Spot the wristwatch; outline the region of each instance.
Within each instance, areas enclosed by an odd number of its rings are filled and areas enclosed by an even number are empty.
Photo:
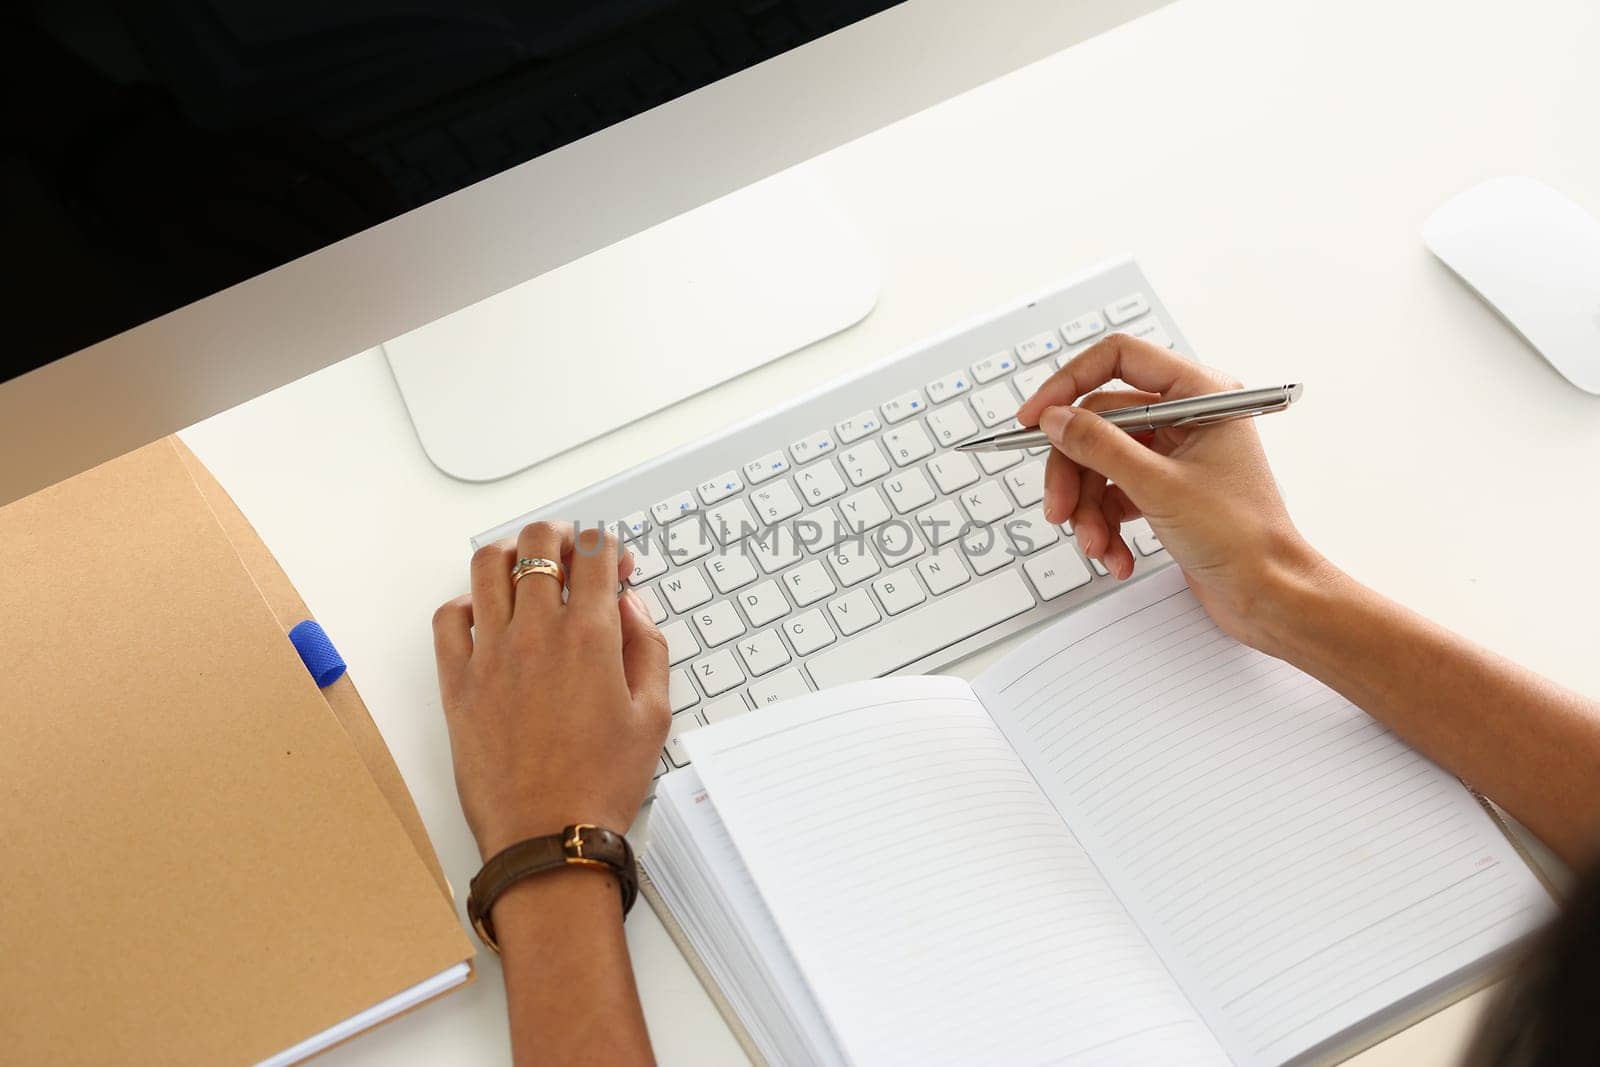
[[[591,824],[568,825],[560,833],[525,840],[507,847],[489,859],[470,883],[467,911],[475,931],[487,947],[499,954],[490,912],[496,899],[514,884],[533,875],[573,865],[593,867],[607,871],[616,877],[620,888],[623,916],[627,914],[637,898],[638,876],[633,850],[623,834]]]

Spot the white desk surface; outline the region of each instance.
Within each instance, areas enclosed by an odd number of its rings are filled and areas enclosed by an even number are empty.
[[[1591,694],[1600,694],[1592,605],[1600,603],[1600,571],[1589,556],[1600,521],[1600,401],[1570,388],[1425,251],[1418,232],[1429,210],[1461,188],[1495,174],[1538,175],[1600,214],[1600,8],[1590,0],[1545,0],[1511,5],[1443,0],[1186,0],[808,163],[832,182],[883,258],[884,288],[879,308],[855,329],[520,475],[487,486],[455,482],[432,468],[419,449],[384,361],[370,351],[193,428],[184,436],[236,498],[338,644],[405,776],[453,883],[462,891],[478,861],[457,805],[429,643],[431,609],[465,589],[468,535],[719,426],[1115,253],[1133,251],[1202,357],[1249,381],[1305,380],[1305,403],[1260,425],[1296,520],[1322,550],[1362,579],[1490,646]],[[325,1056],[327,1066],[510,1062],[498,964],[481,955],[479,983]],[[638,908],[627,925],[648,1021],[663,1064],[743,1063],[738,1047],[648,908]],[[1454,1063],[1484,999],[1481,993],[1367,1052],[1360,1064]],[[1404,411],[1406,399],[1427,397],[1430,408]]]

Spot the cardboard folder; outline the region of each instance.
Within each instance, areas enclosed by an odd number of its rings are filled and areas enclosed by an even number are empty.
[[[411,991],[458,986],[473,956],[420,818],[370,716],[348,677],[319,690],[285,633],[310,613],[247,521],[197,459],[171,437],[0,509],[0,994],[0,1059],[23,1064],[255,1063],[276,1058]]]

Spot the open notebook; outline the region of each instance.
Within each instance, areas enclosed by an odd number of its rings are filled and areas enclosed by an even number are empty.
[[[1485,809],[1463,785],[1313,678],[1227,638],[1208,618],[1173,567],[1058,622],[971,683],[943,677],[885,679],[810,695],[689,734],[693,768],[662,781],[643,860],[652,893],[682,932],[760,1055],[772,1063],[1275,1064],[1347,1053],[1483,980],[1494,961],[1553,911],[1551,898]]]

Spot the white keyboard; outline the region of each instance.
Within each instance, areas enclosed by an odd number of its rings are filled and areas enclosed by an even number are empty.
[[[1096,597],[1115,585],[1098,563],[1085,562],[1065,528],[1048,524],[1040,511],[1045,450],[970,455],[950,450],[968,437],[1013,425],[1019,404],[1068,358],[1116,330],[1188,351],[1137,265],[1128,259],[1085,274],[1049,293],[907,351],[873,369],[478,535],[473,546],[512,536],[535,518],[565,519],[589,527],[614,522],[638,560],[630,579],[669,641],[674,724],[656,776],[688,763],[680,738],[695,728],[815,689],[899,672],[924,673]],[[1141,576],[1171,561],[1143,521],[1123,528]]]

